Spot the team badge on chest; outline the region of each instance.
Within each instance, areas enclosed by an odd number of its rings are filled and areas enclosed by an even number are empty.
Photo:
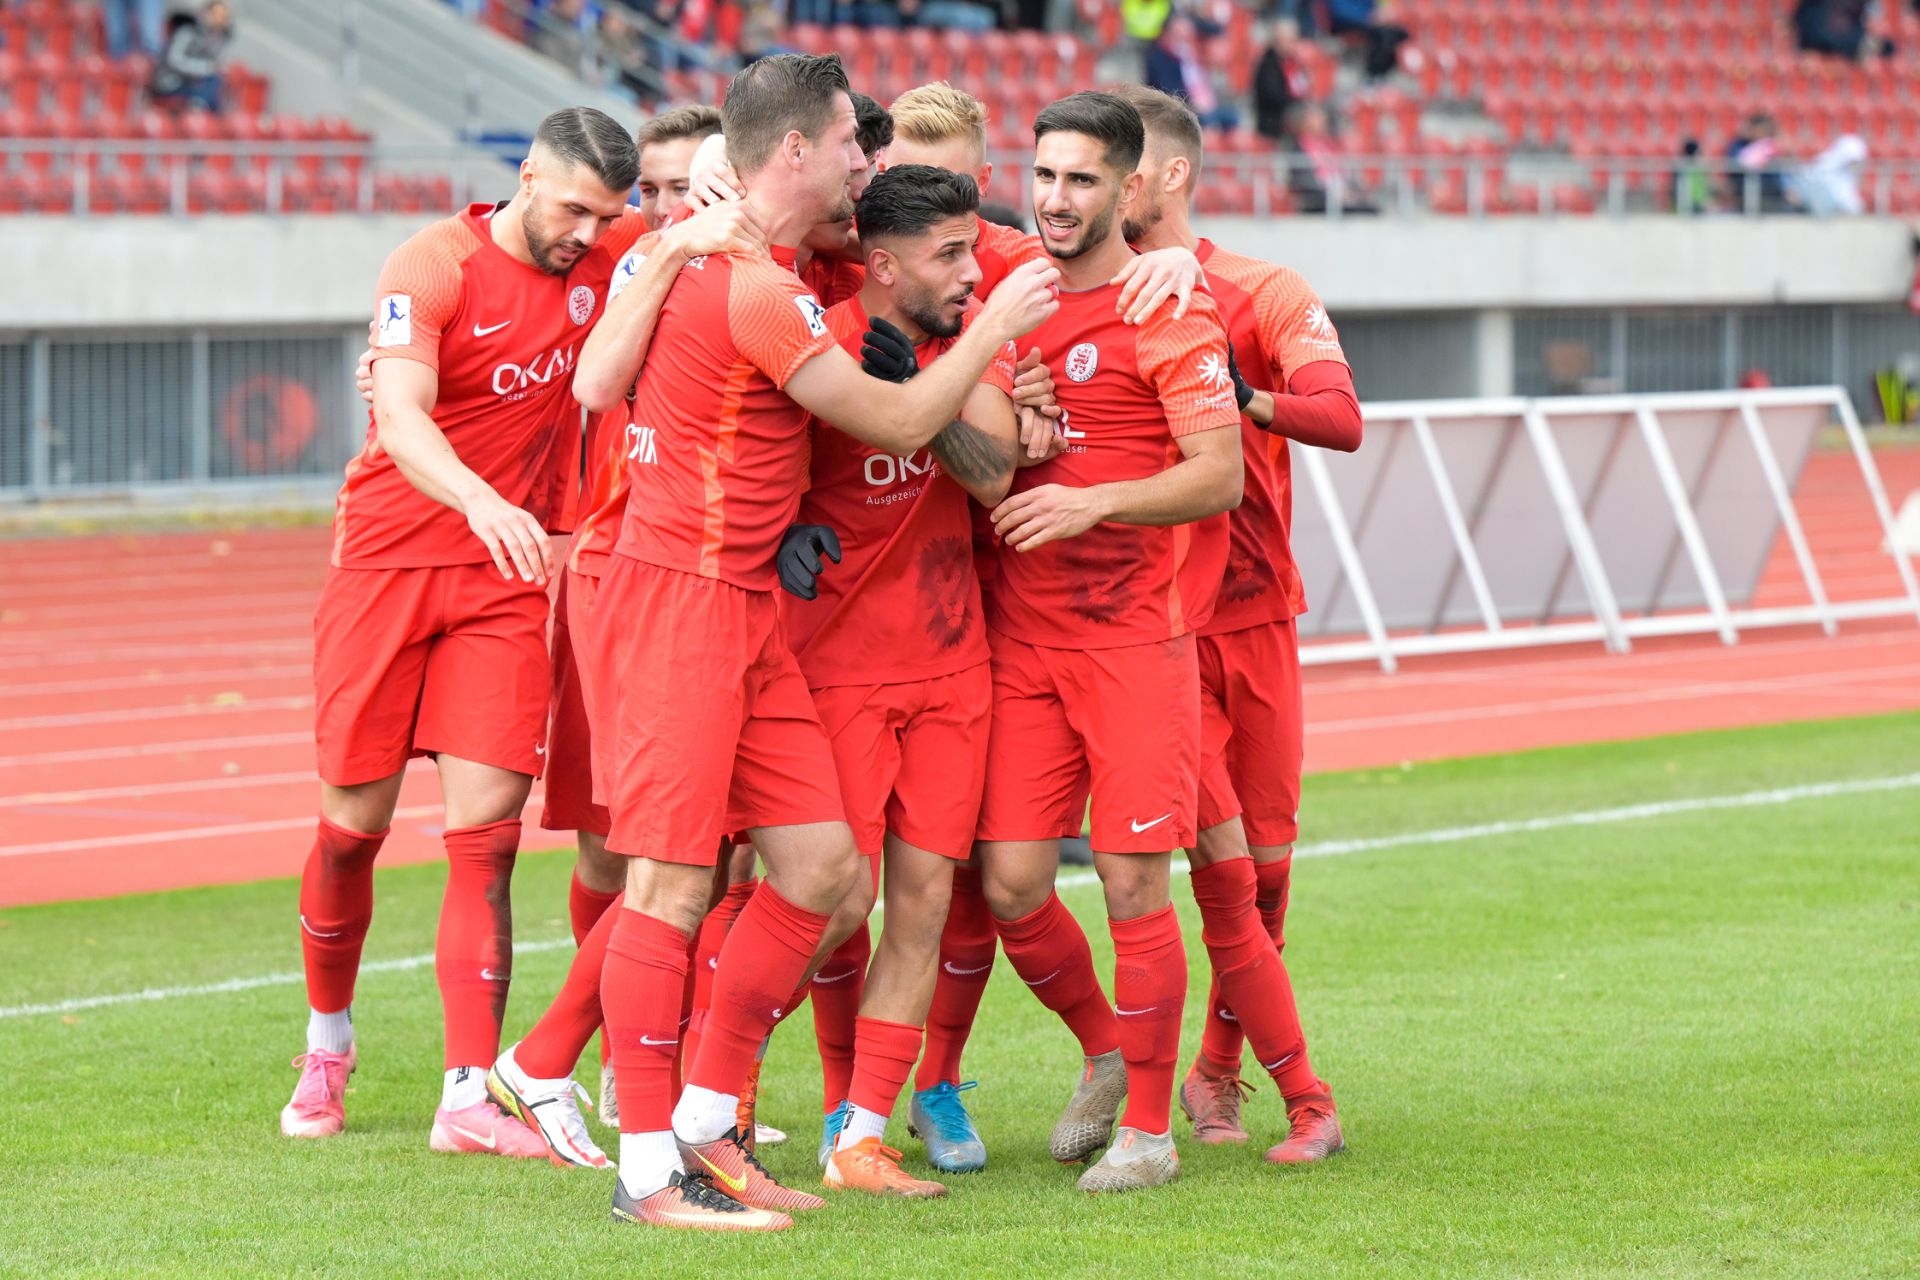
[[[570,293],[568,303],[569,316],[574,324],[583,326],[593,314],[596,303],[594,292],[589,286],[581,285],[575,287]]]
[[[1070,349],[1065,362],[1065,373],[1070,380],[1076,383],[1086,383],[1096,374],[1099,359],[1097,347],[1091,343],[1081,343]]]

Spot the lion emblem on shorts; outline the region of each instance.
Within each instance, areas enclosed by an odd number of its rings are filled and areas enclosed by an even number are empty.
[[[1096,539],[1080,538],[1060,543],[1061,572],[1071,584],[1067,606],[1077,616],[1096,623],[1113,623],[1125,615],[1137,598],[1137,577],[1144,565],[1144,539],[1138,530],[1124,526],[1103,525]]]

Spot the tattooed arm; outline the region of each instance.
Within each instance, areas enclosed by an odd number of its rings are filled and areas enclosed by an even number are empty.
[[[962,410],[962,417],[954,420],[931,441],[930,447],[943,470],[984,506],[991,508],[1003,500],[1009,491],[1018,451],[1018,431],[1012,400],[997,388],[984,384],[974,388]]]

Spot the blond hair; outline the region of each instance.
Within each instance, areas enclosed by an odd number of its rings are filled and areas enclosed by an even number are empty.
[[[988,114],[983,105],[969,93],[942,81],[920,86],[898,96],[890,106],[895,136],[926,145],[936,145],[963,137],[975,150],[975,164],[985,163]]]

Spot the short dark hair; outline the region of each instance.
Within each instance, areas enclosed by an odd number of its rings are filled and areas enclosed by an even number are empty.
[[[738,72],[730,82],[722,107],[723,130],[727,138],[728,157],[736,171],[744,176],[756,173],[766,165],[788,132],[796,130],[809,139],[819,139],[833,119],[836,95],[851,93],[846,74],[838,55],[779,54],[757,59]]]
[[[1122,174],[1132,173],[1137,167],[1144,152],[1145,133],[1140,114],[1132,105],[1110,93],[1083,90],[1051,103],[1036,116],[1033,128],[1036,142],[1050,133],[1061,132],[1081,133],[1105,144],[1104,161],[1109,167]]]
[[[979,190],[973,177],[925,165],[895,165],[873,177],[857,205],[857,226],[863,245],[887,238],[921,236],[936,223],[952,218],[978,215]]]
[[[609,115],[591,107],[568,107],[552,113],[541,122],[534,137],[534,143],[570,165],[587,167],[610,192],[622,193],[630,191],[638,177],[639,161],[637,145],[625,127]]]
[[[1161,139],[1175,153],[1189,160],[1196,179],[1204,157],[1203,133],[1198,116],[1186,101],[1161,90],[1140,84],[1127,84],[1114,87],[1111,93],[1136,109],[1148,137]]]
[[[639,148],[643,149],[650,145],[686,140],[702,141],[722,131],[721,114],[717,108],[702,104],[689,104],[659,113],[650,118],[640,129],[637,140]]]
[[[892,142],[894,135],[894,122],[888,110],[873,98],[854,91],[850,95],[856,115],[856,140],[863,154],[869,159]]]

